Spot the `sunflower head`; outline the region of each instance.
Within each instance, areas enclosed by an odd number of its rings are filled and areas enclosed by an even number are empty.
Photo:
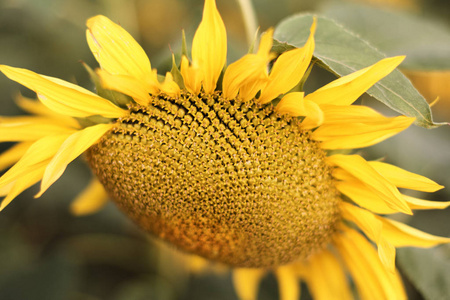
[[[185,91],[178,98],[156,95],[148,106],[131,105],[129,115],[118,120],[112,130],[87,151],[88,162],[116,203],[141,226],[147,230],[187,251],[234,266],[247,267],[271,267],[306,257],[329,242],[338,220],[338,194],[331,175],[331,169],[325,162],[325,153],[311,137],[309,132],[301,129],[299,120],[283,116],[274,111],[272,106],[261,106],[253,103],[222,99],[220,94],[209,95],[202,93],[198,96]]]

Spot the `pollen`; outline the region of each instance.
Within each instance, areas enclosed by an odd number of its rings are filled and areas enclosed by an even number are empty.
[[[179,97],[173,98],[164,95],[152,96],[151,104],[147,106],[136,104],[129,105],[129,114],[117,120],[113,128],[96,144],[87,151],[87,159],[94,172],[119,208],[145,230],[185,251],[236,267],[272,267],[303,259],[326,246],[335,232],[341,216],[338,207],[340,199],[331,174],[331,169],[325,162],[326,154],[310,136],[311,131],[301,129],[301,120],[278,115],[271,105],[261,106],[254,103],[225,100],[220,94],[194,95],[183,91]]]

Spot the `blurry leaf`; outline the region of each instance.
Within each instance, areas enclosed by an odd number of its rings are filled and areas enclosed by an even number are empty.
[[[398,261],[402,269],[406,275],[418,290],[421,292],[425,299],[446,299],[450,294],[450,262],[449,258],[448,247],[440,247],[431,249],[408,248],[398,249]],[[446,256],[443,250],[447,250]]]
[[[326,16],[332,18],[351,30],[364,38],[381,51],[390,56],[399,55],[407,55],[402,67],[413,69],[440,70],[446,69],[450,69],[450,29],[447,24],[439,22],[435,20],[428,20],[419,15],[414,15],[409,13],[397,11],[389,11],[375,8],[371,6],[364,6],[360,5],[339,3],[339,5],[333,4],[326,6],[323,12]]]
[[[170,300],[175,299],[174,287],[169,285],[167,282],[158,277],[150,277],[148,278],[142,278],[130,282],[121,286],[115,294],[114,300],[144,300],[151,299],[166,300]]]
[[[79,271],[79,267],[66,258],[60,256],[52,257],[42,262],[29,265],[27,269],[23,269],[10,273],[9,278],[0,284],[0,299],[5,300],[15,300],[19,299],[36,300],[51,300],[70,299],[75,293],[78,285]]]
[[[27,268],[29,264],[35,260],[36,255],[33,251],[32,247],[26,244],[18,235],[10,234],[4,234],[3,231],[0,240],[0,286],[3,284],[1,283],[11,277],[11,273],[18,270],[22,270]],[[0,297],[1,300],[1,294]]]
[[[317,30],[315,36],[316,44],[314,55],[320,63],[339,76],[344,76],[375,63],[385,57],[384,55],[365,41],[332,20],[322,17],[318,17]],[[428,128],[436,127],[442,125],[433,122],[429,105],[413,86],[409,80],[398,70],[394,70],[391,74],[381,80],[368,90],[367,93],[396,111],[408,116],[417,118],[416,124]],[[291,47],[302,47],[307,39],[313,16],[309,14],[299,14],[284,20],[276,27],[274,35],[276,52]]]
[[[83,257],[84,262],[95,264],[101,264],[114,265],[127,270],[133,271],[137,270],[142,272],[152,267],[153,263],[151,250],[147,242],[137,239],[114,234],[85,234],[74,237],[67,238],[62,245],[63,249],[72,251],[78,255]]]

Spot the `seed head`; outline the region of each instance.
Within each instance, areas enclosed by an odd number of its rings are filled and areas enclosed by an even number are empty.
[[[325,162],[325,153],[310,136],[310,131],[302,131],[299,120],[277,115],[271,106],[261,107],[255,104],[223,100],[220,95],[193,95],[186,92],[176,99],[161,95],[153,97],[151,105],[145,107],[135,104],[129,106],[129,115],[118,120],[114,128],[87,152],[88,162],[112,198],[122,210],[144,229],[186,251],[236,267],[272,267],[306,257],[327,244],[335,231],[335,226],[339,218],[338,203],[339,199],[329,168]]]

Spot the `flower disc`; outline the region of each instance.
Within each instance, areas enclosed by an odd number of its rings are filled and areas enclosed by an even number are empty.
[[[218,95],[194,95],[185,92],[177,99],[161,95],[152,97],[152,104],[146,107],[137,104],[129,105],[129,115],[118,120],[113,129],[87,151],[87,157],[90,165],[112,198],[125,213],[146,230],[186,251],[233,266],[242,267],[272,267],[306,257],[327,244],[335,231],[335,227],[339,219],[339,197],[332,178],[330,169],[325,162],[325,152],[310,137],[310,131],[302,131],[298,120],[280,116],[274,112],[272,106],[260,107],[255,104],[224,100]]]

